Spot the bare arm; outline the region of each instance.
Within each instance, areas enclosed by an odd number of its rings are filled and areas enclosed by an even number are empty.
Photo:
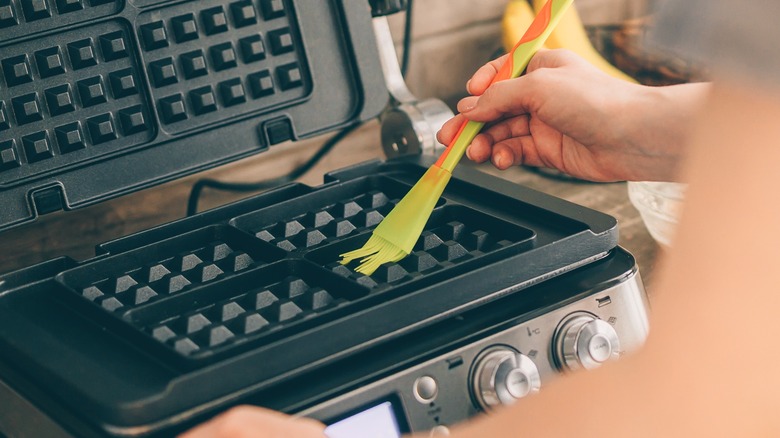
[[[683,170],[690,183],[685,210],[673,251],[663,263],[658,287],[653,293],[651,335],[643,351],[594,372],[576,374],[496,415],[474,421],[456,430],[455,437],[550,436],[780,436],[780,376],[776,370],[780,357],[775,330],[780,319],[780,279],[776,274],[780,257],[780,170],[780,95],[759,90],[748,90],[729,84],[715,89],[692,137],[690,158]]]
[[[227,411],[179,436],[179,438],[325,438],[324,431],[324,425],[316,421],[304,418],[296,418],[262,408],[250,406],[239,406]]]
[[[490,123],[473,142],[467,153],[470,159],[480,162],[490,159],[497,168],[504,169],[520,164],[550,167],[584,179],[600,181],[633,180],[669,181],[678,178],[677,165],[683,152],[687,130],[709,88],[709,84],[688,84],[671,87],[650,87],[633,84],[608,76],[567,50],[547,50],[539,53],[532,59],[526,75],[487,87],[504,59],[500,58],[482,67],[468,83],[469,92],[475,95],[464,99],[457,105],[461,113],[446,124],[438,135],[443,144],[450,143],[464,118]]]

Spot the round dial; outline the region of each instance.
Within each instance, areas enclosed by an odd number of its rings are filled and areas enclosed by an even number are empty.
[[[617,333],[610,324],[590,314],[582,313],[570,316],[561,325],[555,337],[555,357],[559,364],[569,370],[586,369],[592,369],[611,359],[617,358],[620,352],[620,345]]]
[[[472,378],[472,388],[475,398],[482,409],[487,410],[500,405],[508,405],[521,398],[538,391],[541,385],[541,380],[537,367],[531,359],[509,347],[497,346],[487,350],[477,359]]]

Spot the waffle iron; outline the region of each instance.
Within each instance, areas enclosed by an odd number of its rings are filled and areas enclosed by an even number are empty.
[[[618,225],[612,217],[465,167],[456,171],[411,255],[366,277],[338,263],[339,254],[360,245],[434,160],[425,152],[365,163],[328,173],[322,185],[289,184],[225,206],[98,245],[94,258],[82,261],[61,257],[0,276],[0,436],[171,436],[237,404],[253,404],[325,421],[332,437],[361,436],[368,428],[397,433],[424,431],[445,433],[450,425],[534,394],[562,372],[590,369],[640,347],[647,334],[647,302],[633,256],[618,246]],[[386,25],[365,0],[298,1],[290,0],[179,1],[145,0],[0,0],[0,230],[5,233],[50,211],[79,208],[260,152],[272,145],[332,131],[384,114],[383,135],[398,149],[398,136],[436,118],[435,103],[413,101],[396,82],[381,49]],[[401,143],[421,147],[432,142],[417,134]]]

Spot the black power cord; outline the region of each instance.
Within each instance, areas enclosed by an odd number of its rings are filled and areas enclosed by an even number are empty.
[[[412,37],[411,33],[412,21],[412,8],[413,0],[407,0],[405,21],[404,30],[403,49],[401,67],[401,72],[403,77],[406,77],[409,65],[411,42]]]
[[[329,139],[312,157],[300,166],[287,174],[282,176],[261,181],[246,183],[232,183],[211,179],[199,179],[193,186],[190,193],[187,204],[187,216],[191,216],[197,213],[198,201],[202,190],[207,187],[216,190],[236,192],[250,192],[268,189],[294,181],[306,173],[313,167],[339,142],[358,127],[361,124],[354,124],[342,130]]]
[[[328,140],[302,165],[285,175],[278,177],[255,182],[243,183],[232,183],[206,178],[200,179],[193,184],[187,203],[186,215],[191,216],[197,213],[199,198],[204,188],[210,188],[216,190],[234,192],[251,192],[269,189],[294,181],[309,171],[343,139],[362,124],[358,123],[343,129]],[[402,74],[405,78],[408,69],[411,45],[412,5],[412,0],[407,0],[401,69]]]

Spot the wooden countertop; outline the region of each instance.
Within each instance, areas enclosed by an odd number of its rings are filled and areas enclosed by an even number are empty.
[[[207,177],[237,182],[265,179],[284,174],[306,160],[327,137],[321,137],[293,144],[277,145],[269,151],[238,162],[76,211],[54,213],[39,218],[37,222],[0,233],[0,274],[65,254],[79,260],[93,256],[96,244],[180,218],[185,214],[187,198],[192,185],[198,178]],[[646,229],[637,211],[629,201],[625,183],[601,184],[564,181],[521,168],[500,172],[488,165],[481,165],[480,169],[512,181],[609,214],[619,219],[620,244],[636,256],[646,287],[651,287],[659,248]],[[369,122],[344,140],[300,181],[315,186],[322,183],[322,175],[328,171],[382,156],[377,122]],[[200,209],[212,208],[250,195],[204,190],[200,203]]]

